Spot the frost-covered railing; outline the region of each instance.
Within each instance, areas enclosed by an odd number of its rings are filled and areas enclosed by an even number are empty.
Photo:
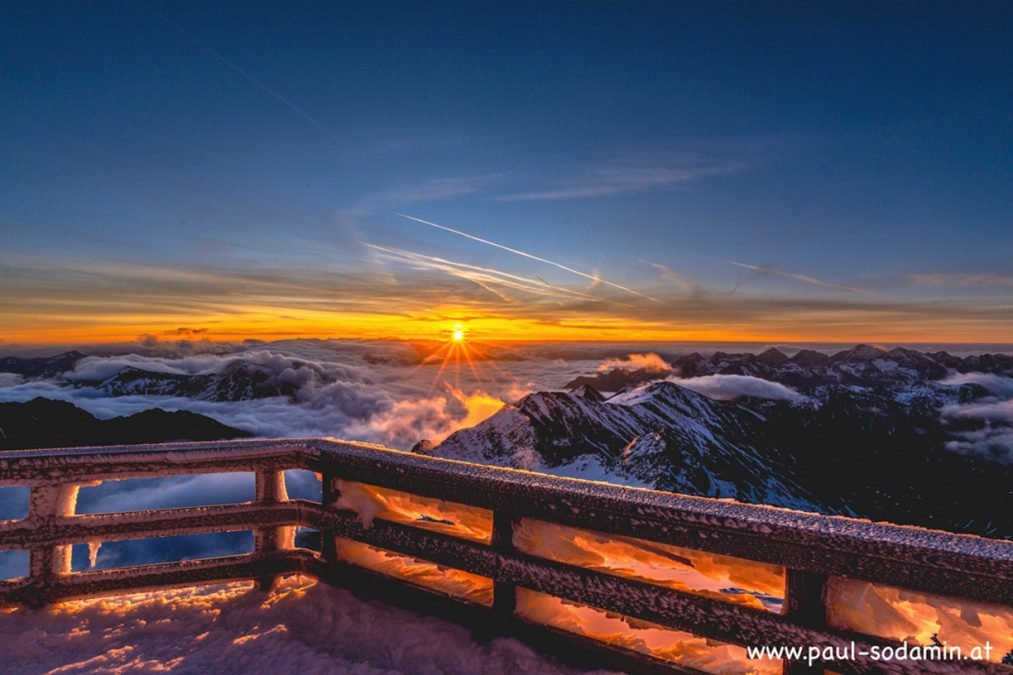
[[[362,444],[317,439],[248,441],[0,452],[0,486],[30,486],[28,517],[0,522],[0,550],[28,550],[30,563],[27,577],[0,582],[0,602],[35,606],[70,597],[237,579],[256,579],[262,587],[281,575],[302,573],[419,609],[462,618],[483,631],[509,633],[545,643],[572,639],[638,671],[674,669],[689,672],[823,672],[824,668],[852,672],[1009,671],[999,663],[1013,639],[1013,543],[606,484],[428,457]],[[95,481],[222,472],[255,472],[256,501],[249,503],[75,516],[76,490]],[[70,549],[73,544],[243,530],[256,533],[252,554],[96,571],[70,572]],[[876,660],[862,651],[899,645],[903,639],[922,645],[951,644],[967,649],[987,639],[993,643],[989,661]],[[748,661],[745,646],[829,647],[813,667],[798,661]],[[312,470],[322,477],[321,503],[286,497],[285,470]],[[293,547],[295,527],[320,530],[321,552]]]

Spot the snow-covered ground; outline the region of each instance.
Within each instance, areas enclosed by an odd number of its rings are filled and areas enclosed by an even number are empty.
[[[358,599],[349,592],[294,576],[269,595],[252,591],[252,584],[243,582],[64,602],[45,610],[0,609],[0,670],[7,674],[164,671],[184,673],[272,673],[438,674],[471,673],[574,673],[513,639],[502,638],[478,644],[465,627],[375,602]]]

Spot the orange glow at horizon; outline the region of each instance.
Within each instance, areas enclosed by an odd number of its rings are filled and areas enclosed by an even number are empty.
[[[303,338],[312,339],[390,339],[412,341],[442,341],[448,344],[530,342],[741,342],[940,343],[1008,343],[1008,327],[941,317],[929,324],[924,321],[852,320],[844,323],[829,316],[784,317],[768,322],[744,320],[710,321],[662,321],[603,315],[563,317],[480,313],[462,306],[439,306],[423,311],[407,311],[398,314],[334,312],[286,307],[259,307],[237,304],[228,311],[168,316],[164,313],[70,314],[14,313],[0,338],[0,345],[47,345],[131,343],[148,334],[169,345],[180,339],[238,342],[247,339],[273,340]],[[199,335],[180,335],[179,328],[187,326],[200,330]]]

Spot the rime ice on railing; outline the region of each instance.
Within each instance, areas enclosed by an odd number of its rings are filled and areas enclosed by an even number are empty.
[[[0,603],[39,604],[69,597],[235,579],[255,579],[263,589],[281,574],[310,574],[331,583],[393,589],[387,598],[412,597],[416,609],[479,612],[502,631],[559,636],[562,630],[614,657],[657,668],[672,664],[714,672],[767,672],[777,664],[742,661],[746,646],[832,646],[890,644],[889,640],[934,638],[962,644],[988,638],[1000,651],[1010,635],[1013,594],[1013,543],[562,478],[434,458],[339,441],[293,439],[0,453],[0,486],[30,486],[27,517],[0,522],[0,550],[29,552],[28,576],[0,582]],[[96,481],[241,471],[256,475],[255,502],[77,516],[72,505],[78,487]],[[254,532],[256,544],[251,554],[70,574],[67,552],[71,546],[173,535],[199,535],[217,532]],[[921,673],[936,667],[926,662],[878,663],[862,656],[853,662],[829,659],[818,666],[836,671]],[[312,471],[323,477],[321,503],[289,499],[284,476],[290,470]],[[293,548],[292,533],[297,526],[321,532],[321,553]],[[964,661],[962,671],[999,672],[1003,665]],[[810,672],[791,662],[787,671]]]
[[[488,510],[448,501],[423,497],[400,491],[338,479],[337,484],[340,497],[337,506],[355,511],[367,526],[374,518],[378,518],[461,537],[485,544],[491,543],[493,514]]]
[[[785,575],[783,567],[668,545],[528,519],[520,519],[514,527],[514,544],[518,550],[552,560],[656,584],[770,611],[781,612],[784,603]]]
[[[642,653],[683,666],[710,673],[746,673],[758,675],[779,675],[782,671],[783,665],[781,661],[770,659],[750,660],[743,647],[708,639],[591,607],[570,602],[550,595],[520,588],[517,599],[517,614],[524,619],[557,628],[612,645]]]

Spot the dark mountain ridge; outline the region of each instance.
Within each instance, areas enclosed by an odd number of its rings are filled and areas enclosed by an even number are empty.
[[[966,404],[989,405],[997,400],[984,385],[970,382],[947,385],[938,381],[959,371],[1013,376],[1013,357],[1002,355],[959,357],[900,349],[888,351],[861,345],[833,355],[804,350],[789,358],[784,353],[685,355],[670,362],[683,378],[730,375],[759,378],[791,387],[803,395],[790,401],[741,396],[733,400],[715,400],[681,387],[677,378],[655,371],[652,382],[643,383],[644,372],[622,370],[585,376],[569,383],[578,386],[572,393],[542,392],[530,395],[474,427],[456,432],[438,445],[420,443],[415,450],[433,455],[640,485],[684,493],[741,500],[1005,538],[1013,537],[1013,513],[1002,505],[1013,500],[1013,471],[999,446],[989,453],[960,454],[950,449],[954,439],[995,431],[1000,421],[952,414]],[[593,382],[603,382],[619,393],[606,397],[593,388]]]
[[[943,379],[949,374],[976,372],[1001,375],[1013,375],[1013,354],[984,354],[956,357],[945,352],[925,353],[913,349],[897,348],[888,351],[869,345],[862,344],[830,355],[812,350],[802,350],[789,357],[778,349],[769,349],[761,354],[716,352],[708,357],[695,353],[665,357],[672,371],[633,371],[618,369],[576,378],[564,385],[567,390],[586,385],[593,386],[601,391],[614,392],[626,387],[672,376],[687,378],[729,374],[752,376],[783,384],[810,396],[820,396],[821,389],[838,385],[900,389],[915,383]]]
[[[0,372],[6,372],[20,375],[27,379],[49,378],[57,376],[73,369],[77,362],[86,355],[77,351],[70,351],[49,357],[18,357],[12,356],[0,357]]]
[[[458,431],[437,446],[418,444],[414,451],[451,458],[561,473],[579,464],[582,475],[601,478],[669,490],[812,510],[820,508],[820,501],[795,479],[791,460],[754,441],[762,436],[763,417],[739,403],[716,401],[669,382],[659,382],[607,399],[589,386],[573,393],[543,392],[529,395],[475,427]]]
[[[38,397],[29,401],[20,403],[0,403],[0,450],[150,443],[189,440],[196,441],[229,439],[251,437],[250,433],[230,427],[208,417],[187,411],[170,412],[156,408],[147,410],[131,415],[102,420],[68,402]]]

